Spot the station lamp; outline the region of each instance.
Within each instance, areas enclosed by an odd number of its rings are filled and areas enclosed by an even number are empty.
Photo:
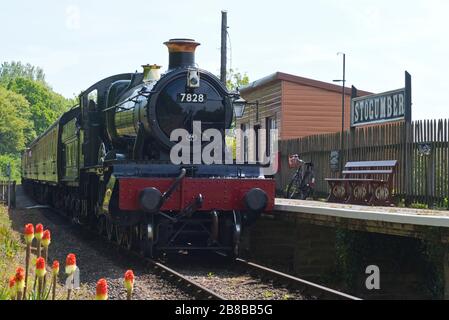
[[[240,97],[239,98],[233,101],[234,115],[235,113],[236,118],[240,118],[243,116],[247,102],[247,101]]]

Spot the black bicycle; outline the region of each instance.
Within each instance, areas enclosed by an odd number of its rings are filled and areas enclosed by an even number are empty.
[[[296,170],[291,179],[288,185],[286,192],[286,198],[291,199],[299,199],[303,200],[308,198],[312,196],[313,194],[315,183],[315,179],[313,169],[314,166],[312,162],[306,162],[298,157],[300,155],[295,154],[290,156],[289,157],[289,167],[296,168]]]

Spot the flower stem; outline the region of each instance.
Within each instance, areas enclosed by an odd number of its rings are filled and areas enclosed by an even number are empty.
[[[25,286],[23,291],[23,298],[26,299],[26,294],[28,282],[28,277],[30,260],[31,252],[31,244],[27,244],[26,251],[26,267],[25,282]],[[18,298],[19,300],[19,296],[22,294],[20,291],[18,294]]]
[[[38,277],[38,300],[41,300],[43,295],[43,279],[42,277]]]
[[[38,238],[37,241],[37,257],[41,257],[41,242]],[[34,283],[33,286],[33,290],[36,290],[36,285],[38,281],[37,280],[37,275],[35,275]]]
[[[53,276],[53,280],[52,295],[52,300],[55,300],[56,292],[57,276],[55,273]]]
[[[132,300],[132,291],[130,290],[128,291],[127,292],[127,300]]]
[[[45,260],[45,265],[47,266],[48,251],[48,247],[44,247],[44,250],[43,257]],[[44,275],[43,284],[43,289],[45,293],[46,283],[46,274]]]

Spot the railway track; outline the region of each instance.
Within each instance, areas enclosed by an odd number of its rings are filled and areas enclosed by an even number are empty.
[[[230,262],[224,254],[217,252],[217,256],[221,258],[220,265],[224,265],[228,268],[232,264],[239,267],[243,272],[247,271],[255,277],[262,279],[262,281],[272,281],[277,283],[277,286],[283,286],[298,291],[304,299],[347,300],[361,300],[358,298],[309,281],[295,277],[261,265],[238,258],[234,262]],[[170,267],[165,263],[144,257],[139,253],[135,251],[129,251],[115,242],[108,241],[107,237],[102,237],[102,240],[107,242],[117,248],[117,250],[131,258],[139,260],[143,259],[149,268],[161,277],[172,283],[182,291],[195,298],[203,300],[226,300],[230,299],[220,293],[197,281],[193,280],[191,276],[186,275],[172,267]],[[84,226],[79,226],[84,230],[99,236],[93,230]],[[48,208],[61,216],[65,216],[63,212],[53,208]]]
[[[292,288],[296,288],[298,290],[304,295],[309,297],[313,297],[317,299],[330,300],[361,300],[361,299],[318,284],[280,272],[276,270],[250,262],[243,259],[237,258],[235,263],[246,269],[250,270],[258,275],[262,277],[266,277],[270,279],[274,279]]]
[[[260,265],[237,257],[236,261],[230,262],[224,254],[217,252],[217,256],[221,259],[215,263],[220,265],[222,269],[239,269],[234,273],[247,274],[251,274],[252,280],[243,282],[242,286],[249,284],[254,284],[255,282],[268,283],[275,283],[274,288],[287,288],[291,292],[299,293],[300,299],[309,300],[362,300],[359,298],[312,282]],[[219,288],[226,284],[223,279],[217,280],[220,285],[213,284],[209,281],[196,281],[191,279],[196,278],[201,278],[190,275],[186,275],[187,271],[178,271],[183,267],[169,267],[165,264],[158,262],[152,261],[153,264],[157,264],[159,268],[167,268],[178,277],[184,281],[194,283],[193,286],[198,287],[202,294],[209,299],[235,299],[219,292],[211,287]],[[237,299],[249,299],[244,296],[238,296]],[[207,275],[208,280],[210,280],[210,275]],[[224,274],[223,278],[228,277]],[[212,258],[208,257],[209,261]]]
[[[227,300],[219,294],[192,280],[171,268],[159,262],[147,258],[147,261],[157,273],[161,274],[165,278],[169,280],[178,284],[182,284],[188,292],[196,297],[201,299],[212,300]]]

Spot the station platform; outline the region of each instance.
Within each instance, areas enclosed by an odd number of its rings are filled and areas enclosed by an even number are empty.
[[[383,233],[387,234],[425,238],[429,233],[429,229],[433,228],[433,231],[439,231],[437,235],[443,243],[449,243],[449,211],[392,207],[365,206],[305,200],[295,200],[275,198],[274,216],[284,216],[290,220],[300,221],[308,223],[334,227],[341,227],[354,230]],[[436,232],[432,232],[434,237]]]

